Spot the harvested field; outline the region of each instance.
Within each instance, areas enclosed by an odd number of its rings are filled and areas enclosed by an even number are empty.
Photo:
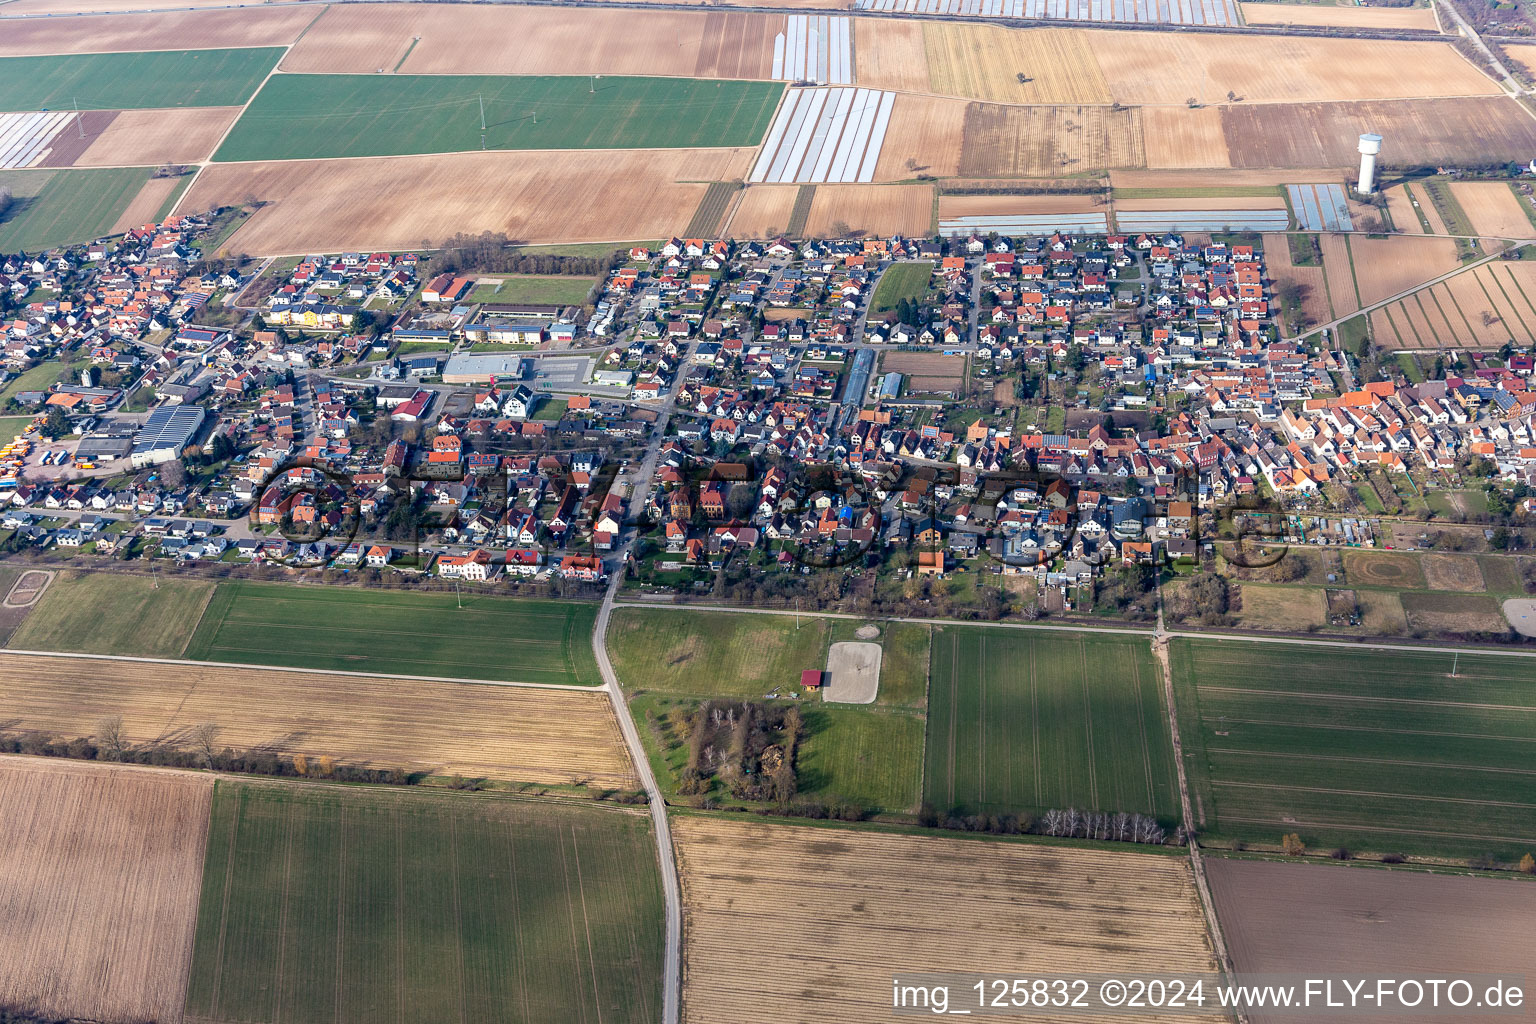
[[[1492,264],[1454,276],[1447,281],[1409,297],[1379,312],[1387,327],[1381,339],[1388,347],[1405,349],[1498,347],[1508,341],[1526,345],[1536,340],[1536,317],[1526,293],[1536,284],[1536,273],[1517,264]]]
[[[1108,104],[1112,97],[1091,44],[1092,34],[1079,29],[1061,28],[1007,29],[991,25],[950,22],[929,22],[924,29],[931,93],[1013,104]],[[1021,68],[1029,81],[1020,83]]]
[[[1523,43],[1519,44],[1510,44],[1506,43],[1501,46],[1507,56],[1524,67],[1528,73],[1536,74],[1536,44]]]
[[[755,184],[747,187],[741,194],[735,209],[722,232],[726,236],[744,239],[769,238],[785,231],[789,226],[797,194],[801,186]]]
[[[697,238],[709,238],[720,237],[721,222],[740,188],[737,183],[721,182],[710,183],[708,190],[684,230],[684,237]]]
[[[884,352],[881,361],[881,372],[897,372],[912,378],[913,387],[908,390],[951,390],[959,387],[964,378],[966,357],[962,355],[945,355],[934,352]]]
[[[1244,582],[1241,586],[1241,607],[1237,615],[1241,626],[1254,629],[1291,632],[1300,629],[1325,625],[1327,621],[1327,606],[1323,591],[1319,588],[1294,586],[1268,586]]]
[[[1405,185],[1397,185],[1383,191],[1392,223],[1398,232],[1410,234],[1421,234],[1426,232],[1420,213],[1427,215],[1432,211],[1432,204],[1426,203],[1416,206],[1415,202],[1418,197]],[[1431,233],[1436,233],[1432,223],[1429,229]]]
[[[6,841],[0,849],[0,902],[7,927],[0,929],[0,1003],[55,1017],[84,1018],[102,1022],[181,1021],[186,994],[213,784],[211,777],[126,767],[7,756],[0,758],[0,820],[5,822]]]
[[[1193,110],[1182,107],[1146,107],[1141,112],[1147,166],[1154,168],[1224,168],[1231,165],[1227,142],[1223,129],[1220,108],[1208,107]]]
[[[1096,196],[1067,194],[1058,195],[941,195],[939,199],[939,216],[941,220],[970,216],[993,216],[997,217],[1095,213],[1105,209]]]
[[[103,717],[120,716],[129,745],[167,745],[191,750],[193,729],[207,722],[218,726],[217,743],[237,750],[264,749],[280,754],[330,755],[341,764],[542,784],[590,780],[594,785],[627,788],[635,784],[609,700],[603,693],[472,684],[412,682],[360,676],[0,654],[0,685],[8,732],[40,732],[68,739],[94,735]]]
[[[162,164],[193,164],[208,158],[221,137],[239,113],[239,107],[207,107],[199,108],[137,110],[120,111],[99,133],[88,133],[88,147],[73,162],[75,166],[156,166]]]
[[[1417,555],[1398,552],[1385,552],[1350,549],[1342,552],[1343,565],[1347,582],[1356,587],[1366,586],[1421,589],[1427,584]]]
[[[832,1020],[854,1024],[891,1020],[891,976],[909,972],[1004,972],[1008,977],[1067,972],[1196,973],[1214,969],[1188,864],[1182,858],[999,842],[793,827],[683,815],[673,821],[684,903],[684,1021],[691,1024]],[[739,938],[759,925],[765,912],[774,917],[777,938],[743,955]],[[1017,1020],[1057,1020],[1060,1016],[1020,1014]],[[786,877],[786,864],[802,869]]]
[[[1091,31],[1089,43],[1106,75],[1113,99],[1128,104],[1183,105],[1190,96],[1206,103],[1220,102],[1230,90],[1244,101],[1232,109],[1273,102],[1308,103],[1359,100],[1499,95],[1497,85],[1477,71],[1446,42],[1358,40],[1228,33],[1190,33]],[[1146,73],[1152,66],[1161,69],[1159,74]],[[1347,140],[1353,152],[1355,135]]]
[[[188,1020],[281,1024],[329,1021],[544,1021],[643,1024],[659,1017],[664,909],[653,835],[648,817],[633,810],[553,801],[387,788],[346,788],[288,783],[220,783],[214,794],[187,1005]]]
[[[1283,286],[1292,283],[1303,286],[1305,290],[1301,302],[1302,314],[1307,324],[1319,324],[1332,319],[1328,284],[1322,267],[1311,266],[1299,267],[1292,264],[1287,236],[1282,235],[1265,235],[1263,239],[1265,260],[1267,270],[1276,283]],[[1353,290],[1352,283],[1348,288],[1352,296]]]
[[[1449,187],[1453,196],[1471,221],[1474,228],[1480,235],[1502,238],[1528,238],[1536,235],[1536,228],[1526,213],[1527,201],[1516,195],[1511,184],[1507,182],[1452,182]]]
[[[182,178],[150,178],[120,216],[109,232],[113,234],[127,231],[132,228],[157,221],[157,213],[170,199],[177,189],[186,183]]]
[[[1340,865],[1271,863],[1210,858],[1206,866],[1216,913],[1238,973],[1253,974],[1314,971],[1359,976],[1448,978],[1471,973],[1506,974],[1529,971],[1529,960],[1519,938],[1536,912],[1536,886],[1513,884],[1507,880],[1356,869]],[[1252,1024],[1278,1024],[1295,1016],[1250,1011]],[[1420,1020],[1467,1020],[1471,1017],[1433,1014]],[[1362,1015],[1330,1014],[1336,1020],[1365,1020]]]
[[[621,241],[667,237],[689,218],[707,191],[706,180],[744,179],[755,151],[751,149],[648,151],[558,151],[520,154],[516,159],[494,153],[330,161],[285,161],[208,167],[182,201],[182,209],[201,209],[240,203],[250,194],[269,203],[237,231],[230,244],[253,255],[366,248],[411,248],[454,232],[500,231],[528,243]]]
[[[1341,168],[1357,165],[1356,138],[1361,132],[1376,131],[1388,139],[1382,159],[1387,165],[1523,161],[1536,147],[1536,122],[1513,101],[1506,98],[1458,98],[1437,100],[1238,105],[1222,107],[1223,124],[1234,167],[1327,166]]]
[[[1350,240],[1360,301],[1367,305],[1373,304],[1455,269],[1458,265],[1455,243],[1451,239],[1435,237],[1401,237],[1373,238],[1361,236]]]
[[[1278,194],[1261,196],[1228,196],[1134,197],[1117,199],[1115,205],[1117,211],[1129,212],[1226,210],[1231,211],[1269,211],[1283,209],[1284,201]]]
[[[933,177],[953,177],[959,173],[969,105],[961,100],[941,97],[897,94],[875,174],[876,181],[907,181],[920,172]]]
[[[1420,556],[1420,564],[1426,579],[1426,584],[1430,589],[1473,592],[1482,592],[1485,588],[1484,579],[1476,556],[1435,553],[1426,553]]]
[[[816,186],[804,232],[810,237],[826,237],[845,234],[837,229],[845,223],[851,231],[883,236],[896,234],[921,236],[929,233],[932,217],[934,190],[930,184],[898,185],[868,185],[824,184]]]
[[[6,20],[0,38],[0,56],[163,50],[173,46],[204,49],[258,46],[282,46],[292,42],[315,17],[314,10],[301,6],[252,8],[102,15],[90,17]],[[6,4],[2,12],[9,15],[16,7]]]
[[[1350,239],[1343,235],[1325,233],[1318,236],[1319,246],[1323,255],[1323,269],[1325,273],[1329,298],[1336,316],[1346,315],[1359,309],[1361,296],[1357,295],[1356,274],[1351,257]]]
[[[1499,599],[1485,595],[1406,592],[1400,596],[1411,628],[1444,635],[1462,635],[1480,633],[1504,634],[1509,630],[1509,624],[1502,612]]]
[[[988,103],[974,103],[966,110],[959,174],[968,177],[1032,177],[1085,174],[1113,167],[1146,165],[1140,110],[1105,107],[1039,106],[1004,106]]]
[[[562,10],[535,7],[454,5],[427,8],[417,4],[340,4],[331,6],[282,62],[285,72],[374,73],[380,69],[407,74],[593,74],[770,79],[775,35],[784,29],[784,17],[740,12],[697,13],[594,8]]]
[[[1317,168],[1298,170],[1292,169],[1242,168],[1197,170],[1150,169],[1142,168],[1117,168],[1107,175],[1114,189],[1214,189],[1233,190],[1246,189],[1274,191],[1276,186],[1303,181],[1326,181],[1338,178],[1337,169]]]
[[[1398,8],[1355,6],[1335,6],[1318,3],[1247,2],[1239,5],[1245,23],[1252,25],[1288,25],[1395,30],[1416,30],[1438,32],[1434,11],[1427,7]]]
[[[915,20],[881,19],[862,19],[855,19],[854,30],[855,58],[855,82],[862,87],[905,92],[926,93],[931,89],[923,22]]]

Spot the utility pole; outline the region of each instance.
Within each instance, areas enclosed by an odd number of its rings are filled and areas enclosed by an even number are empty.
[[[595,94],[595,83],[597,79],[601,77],[600,75],[592,75],[591,78],[591,84],[589,90],[590,93]]]
[[[1453,657],[1453,667],[1452,678],[1457,678],[1457,669],[1459,662],[1459,652],[1454,652]]]
[[[83,123],[80,112],[77,98],[72,98],[73,103],[76,115],[77,129],[79,133],[79,138],[84,139],[85,137],[83,130]]]
[[[457,609],[462,610],[462,602],[459,581],[456,577],[454,581],[455,586]]]

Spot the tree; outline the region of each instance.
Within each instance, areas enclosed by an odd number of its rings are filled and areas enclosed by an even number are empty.
[[[333,758],[328,755],[321,755],[317,761],[317,769],[319,774],[326,777],[331,776],[335,770],[335,763]]]
[[[297,774],[301,776],[308,774],[308,762],[306,756],[302,753],[295,753],[292,759],[294,769]]]
[[[211,768],[216,750],[215,742],[219,728],[213,722],[204,722],[192,729],[191,738],[195,751],[202,757],[205,768]]]
[[[1300,856],[1304,854],[1306,848],[1298,834],[1293,833],[1283,836],[1282,841],[1282,849],[1285,854],[1291,856]]]
[[[1536,874],[1536,858],[1529,853],[1525,853],[1520,860],[1518,864],[1517,870],[1525,874],[1531,875]]]
[[[121,716],[110,716],[100,719],[97,725],[97,744],[102,757],[110,760],[121,761],[126,747],[123,720]]]
[[[178,489],[187,483],[187,472],[183,460],[177,459],[163,464],[160,471],[161,482],[167,487],[173,489]]]
[[[0,214],[3,214],[10,206],[13,200],[13,194],[11,188],[7,186],[0,185]]]
[[[61,406],[50,406],[44,423],[40,430],[43,436],[52,440],[70,434],[71,428],[67,416]]]

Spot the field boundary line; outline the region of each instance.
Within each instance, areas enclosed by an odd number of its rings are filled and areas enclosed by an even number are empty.
[[[1423,836],[1517,843],[1528,843],[1536,841],[1536,836],[1504,836],[1403,828],[1388,826],[1371,826],[1297,819],[1290,821],[1272,819],[1226,816],[1226,820],[1250,825],[1275,826],[1297,826],[1365,833],[1388,833],[1396,835]]]
[[[602,1024],[601,996],[595,959],[592,943],[590,921],[579,854],[579,841],[574,825],[568,823],[572,844],[572,857],[576,870],[577,890],[581,903],[588,964],[591,971],[594,997],[594,1006],[597,1014],[598,1024]]]
[[[1372,733],[1392,735],[1410,735],[1446,738],[1525,743],[1536,743],[1536,737],[1502,736],[1490,734],[1466,733],[1416,729],[1388,729],[1368,726],[1321,723],[1309,723],[1304,727],[1338,731]],[[1289,728],[1295,727],[1297,723],[1264,719],[1248,719],[1227,716],[1222,719],[1228,723]]]
[[[1351,701],[1371,703],[1404,704],[1423,706],[1526,712],[1536,712],[1536,705],[1513,705],[1442,701],[1417,698],[1360,696],[1340,694],[1325,694],[1300,691],[1258,689],[1197,684],[1196,689],[1215,692],[1249,694],[1265,696],[1294,697],[1325,701]]]
[[[1468,798],[1437,796],[1421,794],[1403,794],[1380,791],[1345,789],[1246,782],[1226,780],[1213,780],[1211,785],[1230,788],[1247,789],[1277,790],[1286,792],[1387,799],[1398,799],[1448,804],[1523,810],[1536,809],[1536,804]]]
[[[1087,744],[1090,797],[1094,807],[1100,806],[1097,788],[1089,675],[1086,659],[1086,645],[1079,642],[1080,666],[1081,670],[1085,717],[1084,721]]]
[[[488,680],[464,677],[435,676],[349,670],[308,668],[289,666],[273,666],[249,663],[66,652],[4,648],[0,650],[0,659],[7,655],[88,660],[94,660],[277,672],[358,678],[368,678],[423,682],[436,682],[517,688],[560,690],[601,693],[601,686],[584,686],[575,684]]]
[[[217,582],[208,589],[206,597],[197,615],[197,620],[193,625],[179,651],[180,657],[185,657],[188,649],[196,635],[219,587]]]
[[[1536,775],[1536,769],[1507,768],[1477,765],[1344,756],[1338,755],[1307,754],[1225,748],[1208,748],[1208,752],[1240,756],[1261,757],[1284,757],[1289,759],[1399,766],[1422,768],[1441,768],[1451,770],[1523,775]]]

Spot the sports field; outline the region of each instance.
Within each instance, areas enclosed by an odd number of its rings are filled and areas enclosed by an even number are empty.
[[[153,657],[181,657],[215,585],[201,580],[154,579],[116,574],[59,572],[13,636],[8,646],[20,650],[38,650]]]
[[[590,647],[597,608],[595,604],[498,598],[481,595],[424,594],[368,590],[352,587],[310,587],[242,582],[220,583],[186,651],[189,659],[269,665],[543,683],[597,685],[601,682]]]
[[[12,207],[0,216],[0,252],[35,251],[65,244],[89,242],[110,232],[149,178],[149,168],[119,168],[0,171],[0,184],[11,188],[15,197]]]
[[[1536,663],[1527,658],[1466,653],[1354,651],[1333,647],[1178,640],[1170,650],[1197,827],[1222,837],[1277,844],[1283,833],[1297,832],[1310,847],[1467,856],[1487,853],[1512,859],[1536,843],[1536,705]]]
[[[220,162],[463,152],[484,149],[632,149],[753,146],[760,143],[784,87],[778,83],[630,77],[410,75],[280,75],[264,85],[215,156]],[[481,99],[486,129],[482,142]]]
[[[1178,798],[1161,685],[1146,638],[945,626],[933,635],[924,800],[940,812],[955,808],[982,813],[1031,812],[1054,808],[1146,813],[1168,820],[1178,816]]]
[[[186,1012],[189,1018],[252,1022],[389,1021],[650,1021],[659,1014],[663,906],[649,821],[641,813],[489,797],[219,782],[214,795]]]
[[[283,48],[271,47],[14,57],[0,58],[0,111],[79,108],[108,110],[202,106],[240,106],[250,97],[284,53]]]
[[[760,697],[776,689],[786,693],[798,691],[801,671],[825,668],[829,620],[813,617],[780,616],[667,609],[618,608],[613,612],[607,637],[610,659],[624,689],[707,696]]]

